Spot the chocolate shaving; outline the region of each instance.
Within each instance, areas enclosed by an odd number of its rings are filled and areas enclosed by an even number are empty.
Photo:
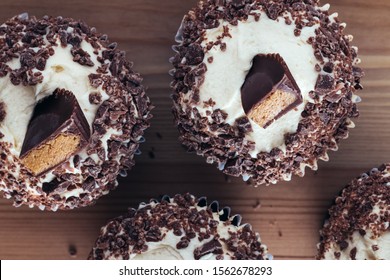
[[[0,123],[3,122],[6,116],[6,108],[4,103],[2,102],[0,102]]]
[[[218,240],[214,239],[207,243],[206,243],[200,247],[195,249],[194,252],[194,256],[195,260],[199,260],[202,257],[209,254],[223,254],[222,245]]]
[[[350,252],[350,257],[352,260],[356,260],[357,249],[355,246]]]
[[[59,181],[55,179],[50,182],[48,183],[43,183],[42,188],[43,191],[48,194],[54,191],[59,185]]]
[[[200,45],[196,44],[191,44],[188,48],[185,56],[186,60],[189,65],[194,65],[198,64],[202,62],[204,57],[204,53],[202,48]]]
[[[342,249],[342,251],[346,249],[348,246],[349,245],[347,241],[343,240],[338,243],[338,244],[340,248],[341,251]]]
[[[8,73],[11,70],[9,66],[1,62],[0,63],[0,77],[5,77]]]
[[[100,92],[93,92],[91,94],[90,92],[89,98],[89,102],[92,104],[96,104],[94,105],[101,104],[102,100],[102,96],[101,96]]]
[[[80,48],[72,48],[71,53],[73,57],[73,61],[77,62],[81,65],[84,65],[92,67],[94,64],[91,59],[91,56],[86,52]]]
[[[330,62],[328,62],[323,66],[323,70],[328,73],[332,73],[334,68],[334,63]]]
[[[321,94],[325,94],[335,88],[335,83],[334,78],[333,78],[329,75],[319,75],[316,83],[315,90],[319,92]]]
[[[273,20],[276,20],[283,11],[284,6],[280,3],[273,3],[271,2],[266,4],[266,13],[269,18]]]

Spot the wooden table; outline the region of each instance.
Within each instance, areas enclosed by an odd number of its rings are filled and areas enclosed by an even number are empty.
[[[141,146],[143,154],[136,158],[136,165],[127,178],[121,181],[119,188],[98,201],[94,206],[73,211],[52,213],[26,207],[14,208],[8,200],[0,199],[0,259],[85,259],[99,233],[100,228],[107,220],[125,212],[129,206],[136,207],[139,203],[164,194],[172,195],[187,192],[217,200],[224,206],[231,206],[233,213],[241,213],[245,222],[251,223],[255,230],[259,231],[264,242],[276,259],[312,259],[316,252],[316,244],[320,238],[318,232],[333,200],[345,184],[364,171],[390,160],[390,95],[390,19],[389,15],[390,1],[382,0],[368,2],[364,0],[330,0],[332,11],[338,11],[340,18],[348,23],[347,31],[355,36],[354,44],[358,45],[366,74],[364,81],[365,90],[360,94],[364,101],[359,106],[361,115],[356,128],[351,131],[349,139],[342,142],[339,151],[330,153],[330,162],[321,162],[318,172],[308,171],[304,178],[293,177],[293,181],[270,187],[251,188],[237,178],[227,178],[214,167],[205,163],[204,159],[185,152],[177,140],[178,136],[170,110],[171,106],[168,71],[171,67],[167,60],[172,54],[170,47],[173,43],[173,38],[183,16],[198,0],[117,0],[103,1],[1,0],[0,7],[0,22],[4,22],[7,18],[25,11],[40,17],[46,14],[67,16],[82,19],[92,26],[96,26],[100,32],[109,34],[112,41],[117,41],[122,49],[126,50],[129,58],[135,62],[135,69],[143,74],[149,95],[156,107],[153,112],[152,126],[146,133],[147,142]]]

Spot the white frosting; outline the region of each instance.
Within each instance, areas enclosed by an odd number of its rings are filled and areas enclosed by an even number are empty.
[[[178,250],[173,247],[166,245],[161,245],[154,249],[150,249],[146,252],[141,254],[136,255],[131,259],[134,260],[183,260],[182,256],[181,255],[178,251]]]
[[[238,22],[237,26],[221,22],[218,28],[207,30],[202,46],[206,46],[208,42],[217,41],[217,37],[222,35],[224,26],[228,26],[231,37],[222,38],[222,42],[226,43],[226,50],[221,52],[219,44],[206,53],[203,61],[207,66],[204,83],[200,87],[200,104],[198,108],[202,116],[206,117],[206,109],[202,103],[212,98],[216,104],[213,108],[218,108],[228,113],[227,123],[231,125],[239,118],[245,116],[241,100],[241,87],[247,74],[251,68],[253,58],[258,54],[268,54],[279,53],[288,66],[301,91],[303,103],[294,110],[290,111],[265,129],[251,121],[253,132],[246,135],[246,140],[256,142],[256,148],[250,153],[254,157],[260,152],[267,152],[278,146],[281,150],[285,150],[284,139],[285,134],[296,132],[305,104],[311,100],[308,95],[310,91],[314,90],[318,75],[314,68],[318,62],[314,55],[313,47],[306,41],[311,37],[315,37],[315,31],[319,25],[303,28],[300,36],[294,36],[295,24],[287,25],[280,16],[276,21],[268,18],[265,13],[261,12],[260,20],[256,22],[254,16],[249,16],[248,20]],[[213,57],[212,63],[207,62],[209,57]]]
[[[372,230],[367,230],[365,235],[363,236],[358,232],[354,232],[349,242],[349,246],[345,250],[341,251],[338,245],[332,244],[329,250],[325,254],[325,259],[335,259],[334,252],[340,252],[340,260],[346,260],[351,259],[350,254],[351,249],[356,248],[356,259],[361,260],[390,260],[390,230],[389,230],[377,238],[373,238]],[[373,250],[373,246],[377,246],[378,250]]]
[[[35,93],[33,87],[15,87],[11,82],[8,76],[0,78],[0,102],[5,103],[6,117],[0,124],[0,130],[5,136],[5,138],[1,140],[12,144],[11,153],[18,157],[23,143],[23,142],[27,127],[31,117],[35,102]]]

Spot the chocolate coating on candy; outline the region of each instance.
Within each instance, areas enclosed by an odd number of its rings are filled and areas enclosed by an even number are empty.
[[[90,130],[89,125],[75,97],[71,92],[61,89],[57,89],[53,94],[40,101],[36,106],[32,117],[28,126],[21,152],[20,157],[23,163],[31,170],[34,175],[40,175],[60,164],[66,160],[88,144],[90,137]]]
[[[299,88],[288,67],[279,54],[269,55],[258,54],[253,60],[253,64],[249,72],[241,89],[242,102],[244,110],[248,117],[264,128],[268,127],[272,122],[278,119],[297,106],[302,103],[302,98]]]
[[[225,209],[220,210],[217,201],[208,205],[205,197],[197,199],[188,193],[184,195],[177,195],[172,198],[164,196],[161,201],[151,200],[149,204],[140,204],[139,209],[129,209],[127,214],[112,220],[101,229],[101,234],[98,238],[90,254],[88,259],[132,259],[147,253],[168,248],[180,259],[223,259],[268,259],[272,257],[267,254],[267,247],[261,242],[258,234],[253,231],[249,224],[240,225],[241,216],[237,215],[230,217]],[[166,254],[160,258],[167,258],[171,256]]]

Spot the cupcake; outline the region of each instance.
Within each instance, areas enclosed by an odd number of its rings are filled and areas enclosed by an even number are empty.
[[[134,165],[133,157],[143,139],[143,132],[149,125],[151,104],[141,83],[142,78],[132,70],[132,64],[126,60],[125,53],[117,48],[117,44],[108,42],[107,35],[101,34],[81,21],[68,18],[46,16],[41,19],[22,14],[10,19],[0,27],[0,190],[5,198],[13,199],[15,207],[25,204],[31,207],[36,206],[43,210],[70,209],[89,205],[116,187],[118,174],[125,176],[127,171]]]
[[[149,204],[141,203],[137,209],[129,209],[127,214],[112,220],[101,229],[101,233],[96,242],[88,258],[97,260],[104,259],[115,259],[148,260],[152,259],[163,260],[201,260],[212,259],[216,260],[231,259],[268,259],[272,257],[267,252],[267,247],[261,243],[259,235],[253,231],[249,224],[240,225],[241,219],[239,215],[230,216],[230,208],[226,207],[220,210],[218,203],[214,201],[209,206],[205,197],[198,199],[189,194],[177,195],[172,198],[164,196],[160,202],[152,199]]]
[[[390,164],[387,164],[363,174],[358,178],[353,180],[342,192],[329,211],[329,220],[327,220],[321,232],[321,242],[318,246],[318,250],[317,259],[321,259],[344,260],[348,259],[357,260],[370,260],[383,259],[390,260]]]
[[[360,79],[363,75],[362,70],[356,66],[359,62],[356,47],[351,46],[352,36],[344,34],[345,24],[340,22],[336,13],[329,15],[329,5],[319,6],[318,1],[301,1],[210,0],[201,2],[184,17],[176,38],[178,45],[173,47],[176,53],[170,60],[174,67],[170,72],[173,77],[173,112],[180,134],[180,140],[189,150],[205,157],[208,163],[214,163],[227,175],[242,176],[244,180],[250,179],[257,184],[274,184],[281,180],[290,180],[293,175],[303,176],[306,166],[316,171],[318,159],[328,160],[328,150],[337,150],[339,141],[348,137],[348,129],[355,126],[351,119],[358,116],[356,104],[361,99],[353,93],[361,88]]]

